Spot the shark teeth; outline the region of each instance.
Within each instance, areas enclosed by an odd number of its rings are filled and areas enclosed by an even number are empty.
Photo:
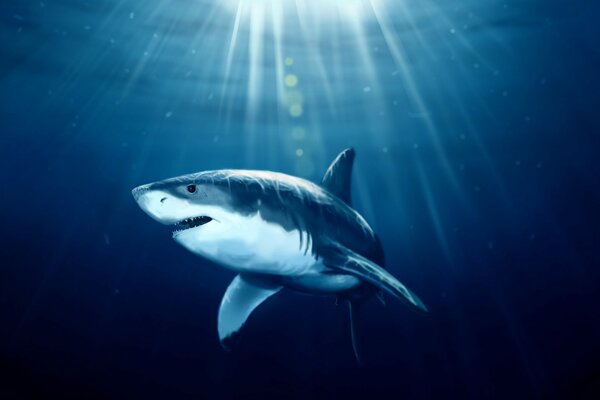
[[[178,229],[174,233],[193,228],[203,225],[213,220],[211,217],[205,216],[201,216],[197,217],[189,218],[183,220],[179,222],[175,225]]]

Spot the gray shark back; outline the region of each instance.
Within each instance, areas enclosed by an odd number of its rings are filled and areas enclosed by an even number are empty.
[[[276,172],[247,170],[216,170],[187,175],[175,179],[183,179],[187,182],[193,182],[197,185],[209,184],[232,194],[228,206],[234,212],[244,215],[260,214],[263,219],[281,226],[288,231],[296,230],[305,234],[300,244],[318,256],[320,247],[334,240],[364,257],[382,265],[384,258],[382,248],[376,235],[364,218],[340,198],[325,188],[304,179]],[[161,183],[168,184],[169,180]]]

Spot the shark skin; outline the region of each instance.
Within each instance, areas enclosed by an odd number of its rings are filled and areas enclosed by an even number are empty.
[[[319,185],[297,177],[271,171],[225,170],[207,171],[176,177],[137,187],[131,193],[142,210],[158,222],[173,227],[173,240],[192,252],[238,274],[227,289],[221,303],[218,318],[218,333],[222,344],[227,348],[252,312],[264,301],[284,288],[298,292],[315,295],[330,295],[348,301],[351,317],[352,341],[356,358],[360,362],[357,343],[357,313],[361,304],[375,295],[381,299],[382,293],[386,292],[418,310],[428,311],[421,300],[386,270],[383,249],[377,236],[362,216],[351,207],[350,191],[351,173],[355,154],[353,149],[345,149],[333,162]]]

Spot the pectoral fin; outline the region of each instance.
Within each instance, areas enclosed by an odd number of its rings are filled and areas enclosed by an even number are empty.
[[[218,316],[218,330],[220,341],[225,348],[233,337],[241,328],[253,310],[268,298],[279,291],[282,287],[269,283],[237,275],[227,289],[221,303]]]
[[[423,311],[427,311],[426,307],[419,298],[387,271],[373,262],[338,244],[328,246],[320,251],[326,265],[331,268],[341,270],[354,275],[358,277],[380,289],[385,291],[398,298]]]

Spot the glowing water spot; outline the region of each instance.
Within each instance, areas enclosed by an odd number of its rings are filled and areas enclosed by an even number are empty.
[[[286,86],[290,87],[294,87],[297,86],[298,82],[298,78],[296,75],[292,74],[288,74],[285,78],[285,82]]]
[[[292,117],[300,117],[303,113],[303,107],[301,104],[297,103],[293,104],[289,107],[289,112]]]

